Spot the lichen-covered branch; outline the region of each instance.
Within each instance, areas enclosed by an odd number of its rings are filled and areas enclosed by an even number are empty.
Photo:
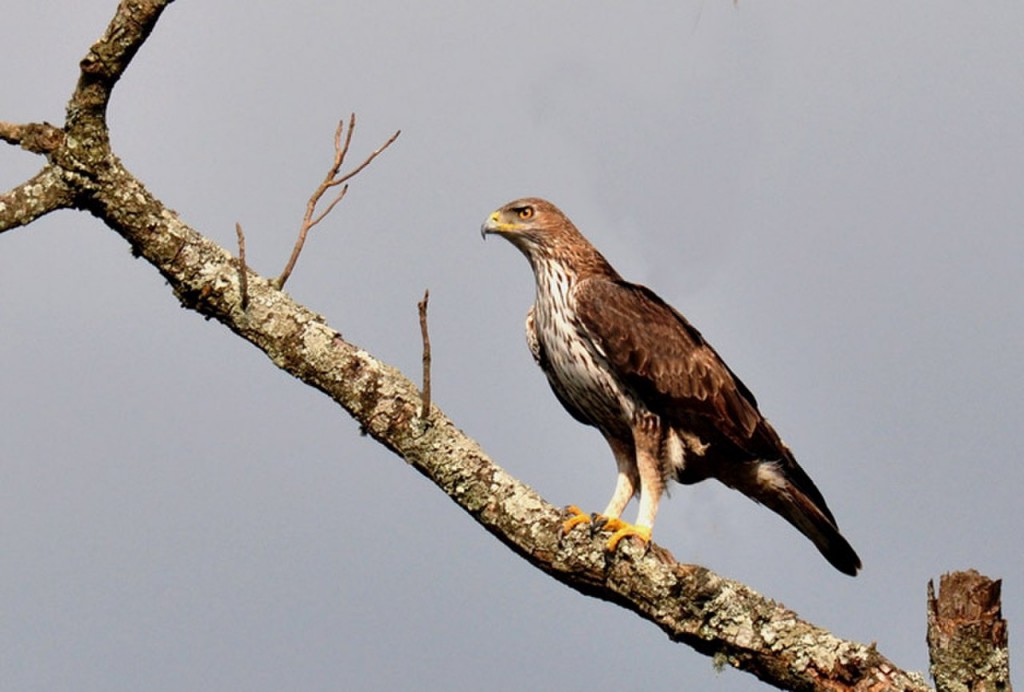
[[[51,164],[31,179],[0,197],[0,232],[24,225],[55,209],[79,206],[74,197],[82,190],[83,179],[116,159],[109,149],[109,133],[106,122],[106,108],[113,88],[154,27],[162,12],[173,0],[122,0],[104,34],[90,49],[81,62],[78,82],[66,109],[66,122],[62,129],[46,123],[17,124],[0,122],[0,139],[10,144],[16,144],[29,151],[47,156]]]
[[[39,154],[49,154],[62,144],[64,135],[62,130],[47,123],[39,123],[19,124],[0,121],[0,140],[10,144],[15,144],[28,151]]]
[[[9,191],[0,195],[0,232],[23,226],[48,213],[57,209],[71,207],[73,200],[73,190],[64,183],[62,172],[53,166],[48,165],[33,177]]]
[[[96,144],[105,143],[107,139],[106,108],[114,87],[156,24],[163,11],[173,0],[121,0],[113,17],[102,37],[91,46],[87,54],[80,62],[80,76],[67,111],[66,130],[97,138]]]
[[[9,191],[0,195],[0,232],[25,225],[54,210],[71,206],[73,197],[72,188],[64,183],[61,169],[48,164],[36,175]],[[37,154],[50,155],[65,144],[64,131],[47,123],[17,124],[0,120],[0,140]]]
[[[262,350],[279,367],[331,397],[350,413],[372,437],[396,453],[436,484],[493,535],[537,567],[580,592],[621,605],[656,624],[671,638],[786,689],[929,689],[920,678],[901,671],[870,646],[841,640],[743,585],[721,577],[701,567],[678,564],[664,549],[626,546],[610,557],[602,540],[578,531],[564,537],[560,528],[565,514],[501,469],[435,405],[423,413],[421,391],[405,376],[345,339],[320,316],[299,305],[264,277],[248,273],[249,308],[242,311],[238,264],[227,251],[181,222],[120,165],[107,170],[90,195],[90,210],[123,237],[161,272],[184,305],[220,322]]]
[[[164,277],[183,305],[220,322],[264,352],[277,366],[334,399],[374,438],[431,480],[489,532],[530,563],[579,592],[620,605],[658,626],[671,638],[781,688],[808,690],[928,690],[921,677],[898,669],[872,646],[843,640],[799,618],[791,611],[744,586],[697,566],[679,564],[662,548],[625,545],[612,555],[605,550],[604,541],[581,531],[562,536],[564,513],[501,469],[435,405],[426,406],[418,388],[398,371],[347,340],[321,316],[296,303],[270,280],[251,271],[224,249],[181,221],[136,179],[110,149],[105,114],[110,92],[170,0],[124,0],[107,30],[81,63],[81,77],[68,106],[66,123],[47,144],[29,147],[49,159],[44,171],[0,199],[0,229],[22,225],[53,208],[66,206],[89,211],[121,236]],[[2,131],[5,141],[24,145],[28,130],[14,125]]]

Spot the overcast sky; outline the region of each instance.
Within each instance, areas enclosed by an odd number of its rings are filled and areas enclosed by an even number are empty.
[[[421,353],[415,303],[429,287],[434,399],[503,466],[554,503],[602,509],[614,484],[614,463],[602,438],[563,412],[528,354],[521,327],[534,290],[529,267],[509,243],[479,240],[479,224],[494,207],[526,194],[556,202],[627,278],[652,287],[693,321],[748,386],[823,493],[865,566],[855,580],[834,571],[806,539],[766,509],[713,482],[673,489],[653,536],[679,558],[743,581],[842,637],[871,642],[903,668],[926,670],[925,587],[946,570],[971,568],[1001,579],[1015,671],[1024,668],[1024,563],[1020,416],[1024,406],[1024,4],[1005,2],[662,2],[179,2],[169,8],[114,93],[109,114],[115,151],[154,194],[201,232],[233,248],[235,221],[245,226],[250,265],[268,276],[281,271],[310,192],[329,165],[337,119],[358,112],[353,156],[360,159],[400,127],[401,139],[358,178],[330,219],[315,229],[287,290],[351,340],[417,378]],[[713,664],[628,612],[569,590],[516,558],[406,464],[364,436],[338,406],[274,368],[267,358],[220,326],[182,309],[152,266],[131,257],[127,243],[86,213],[60,212],[0,238],[0,686],[10,690],[549,689],[757,689],[755,678]],[[5,0],[0,33],[0,120],[62,122],[81,58],[114,13],[115,0]],[[0,148],[0,188],[7,190],[40,169],[39,158],[5,145]]]

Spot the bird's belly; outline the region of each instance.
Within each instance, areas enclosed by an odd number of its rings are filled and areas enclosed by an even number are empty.
[[[590,424],[603,429],[624,427],[628,429],[634,413],[634,404],[626,394],[622,385],[612,374],[602,356],[594,351],[584,340],[577,338],[561,338],[545,345],[551,368],[548,376],[552,385],[564,400],[584,416]]]

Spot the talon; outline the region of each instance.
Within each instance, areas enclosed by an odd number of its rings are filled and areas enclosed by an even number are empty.
[[[608,540],[606,544],[606,549],[610,552],[614,552],[622,539],[631,536],[638,538],[645,544],[650,543],[652,530],[651,527],[629,524],[620,520],[611,520],[615,522],[617,527],[612,535]]]
[[[594,514],[593,517],[595,532],[599,531],[606,532],[615,532],[629,525],[618,518],[600,514]]]
[[[562,531],[563,535],[567,534],[575,527],[582,524],[586,524],[591,522],[591,516],[585,513],[574,505],[569,505],[564,509],[572,516],[562,523]]]

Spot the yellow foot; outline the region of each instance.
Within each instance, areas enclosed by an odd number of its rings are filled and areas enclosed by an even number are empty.
[[[644,545],[651,541],[652,527],[630,524],[619,519],[609,519],[602,525],[602,530],[613,532],[606,544],[606,549],[610,552],[614,552],[622,539],[631,536],[639,538]]]
[[[622,539],[630,536],[638,538],[645,544],[650,542],[652,531],[651,527],[631,524],[617,518],[599,514],[588,515],[574,505],[569,505],[564,509],[572,516],[561,524],[563,535],[582,524],[592,524],[591,535],[597,532],[612,532],[606,544],[606,549],[610,552],[614,552]]]
[[[572,529],[581,524],[587,524],[591,522],[591,516],[585,513],[574,505],[570,505],[565,508],[568,513],[572,515],[570,518],[563,522],[562,527],[563,535],[568,533]]]

